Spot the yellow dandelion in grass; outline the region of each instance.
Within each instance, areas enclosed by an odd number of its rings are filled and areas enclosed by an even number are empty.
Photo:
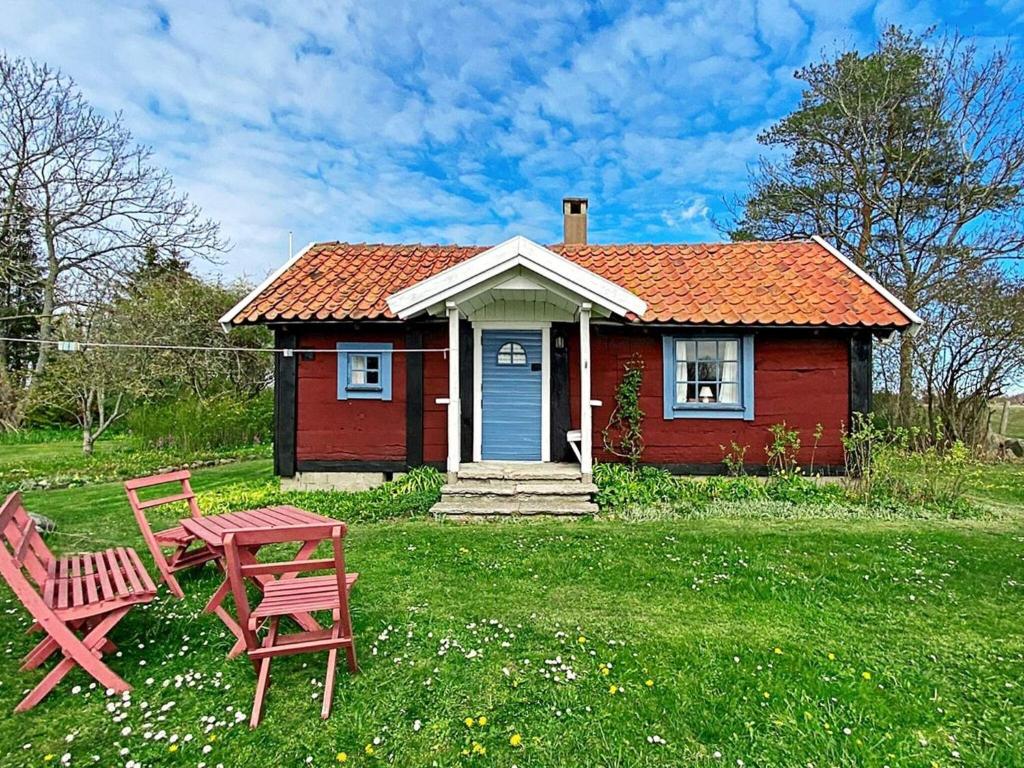
[[[365,747],[365,753],[372,756],[375,752],[375,749],[373,745],[368,743]]]
[[[781,648],[779,647],[775,647],[773,652],[777,655],[781,655],[783,652]]]
[[[766,691],[764,692],[763,693],[763,698],[765,699],[769,699],[770,697],[770,693]]]
[[[209,742],[215,742],[217,739],[217,735],[215,734],[211,734],[208,739]]]
[[[644,684],[648,687],[653,687],[655,682],[651,679],[647,679]]]
[[[520,747],[522,744],[522,736],[518,733],[514,733],[509,740],[510,745],[514,747]]]
[[[870,680],[872,676],[870,672],[869,671],[866,671],[862,672],[862,678],[865,680]]]
[[[343,752],[339,752],[336,756],[336,761],[340,763],[347,762],[348,758],[347,753]]]
[[[172,744],[168,746],[168,751],[172,753],[176,752],[178,749],[178,745],[176,744]]]
[[[582,635],[578,637],[578,643],[582,645],[587,643],[587,639],[586,637]]]
[[[472,750],[473,754],[482,755],[486,754],[486,747],[479,743],[474,741],[472,744]]]
[[[481,727],[483,727],[487,725],[488,721],[486,717],[484,716],[480,716],[477,721],[477,724]]]
[[[827,655],[828,660],[832,661],[836,661],[836,656],[833,652],[829,652]]]
[[[614,685],[610,685],[609,690],[609,694],[613,695],[617,694],[620,690],[618,686],[613,684]]]
[[[472,728],[475,722],[474,718],[470,717],[466,717],[464,720],[466,727]]]
[[[53,754],[48,754],[43,757],[44,761],[51,761],[54,759],[55,755]]]

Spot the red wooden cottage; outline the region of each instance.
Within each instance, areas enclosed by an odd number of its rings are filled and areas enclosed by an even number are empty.
[[[424,463],[447,469],[451,478],[504,479],[541,477],[588,482],[594,460],[607,460],[601,440],[625,363],[637,354],[643,359],[644,462],[679,472],[720,472],[724,445],[749,446],[745,457],[753,471],[764,465],[770,425],[783,422],[802,431],[806,445],[818,422],[824,427],[815,463],[837,471],[842,465],[841,431],[854,413],[870,411],[872,339],[915,329],[920,318],[825,240],[684,245],[596,245],[586,243],[587,200],[572,197],[563,201],[565,242],[547,247],[518,236],[493,247],[310,243],[221,319],[225,327],[262,322],[275,329],[275,347],[296,351],[277,356],[275,472],[299,487],[348,487],[370,484]]]

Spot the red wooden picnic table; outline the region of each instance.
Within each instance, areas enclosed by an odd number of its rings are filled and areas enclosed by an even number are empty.
[[[199,517],[184,518],[179,522],[184,529],[223,555],[225,537],[233,531],[244,530],[275,530],[314,525],[342,524],[338,521],[288,505],[284,505]],[[232,590],[226,572],[224,579],[204,608],[205,613],[216,613],[236,638],[236,642],[229,653],[229,658],[234,658],[245,649],[244,637],[238,621],[224,608],[223,603]],[[309,613],[296,612],[290,616],[305,630],[319,630],[320,626]],[[319,542],[310,541],[304,543],[297,553],[295,560],[310,559]],[[249,564],[256,564],[257,545],[239,553],[240,561]],[[261,577],[257,576],[254,580],[261,588],[264,583],[274,580],[272,576]],[[293,577],[298,574],[287,574],[281,578]]]

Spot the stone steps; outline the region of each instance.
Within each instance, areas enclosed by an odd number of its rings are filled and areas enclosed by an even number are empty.
[[[441,500],[431,510],[435,516],[451,520],[465,521],[499,519],[520,516],[557,516],[576,517],[596,514],[598,509],[591,499],[597,488],[592,482],[584,483],[578,466],[565,464],[534,464],[483,462],[463,465],[454,481],[443,486]]]

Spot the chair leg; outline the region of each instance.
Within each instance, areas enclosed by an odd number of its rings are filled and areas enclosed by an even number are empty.
[[[321,717],[326,720],[329,717],[331,708],[335,681],[337,658],[337,648],[331,648],[328,653],[327,672],[325,681]]]
[[[270,666],[272,658],[268,656],[261,660],[257,678],[257,684],[255,692],[253,708],[250,720],[250,728],[256,728],[262,719],[264,700],[269,682]],[[264,648],[272,647],[276,640],[279,623],[279,619],[274,619],[271,623],[269,631],[263,643]]]
[[[24,671],[37,668],[59,648],[58,644],[50,637],[46,637],[35,646],[23,659],[20,671]]]
[[[346,653],[348,665],[350,673],[355,674],[359,673],[359,668],[357,662],[354,640],[353,637],[346,646]]]
[[[106,635],[127,613],[129,609],[125,607],[112,612],[103,617],[83,639],[74,638],[73,642],[61,647],[64,657],[24,699],[15,707],[15,712],[23,712],[37,705],[77,664],[100,684],[119,693],[131,690],[131,686],[100,660],[101,654],[98,649],[102,647]]]

